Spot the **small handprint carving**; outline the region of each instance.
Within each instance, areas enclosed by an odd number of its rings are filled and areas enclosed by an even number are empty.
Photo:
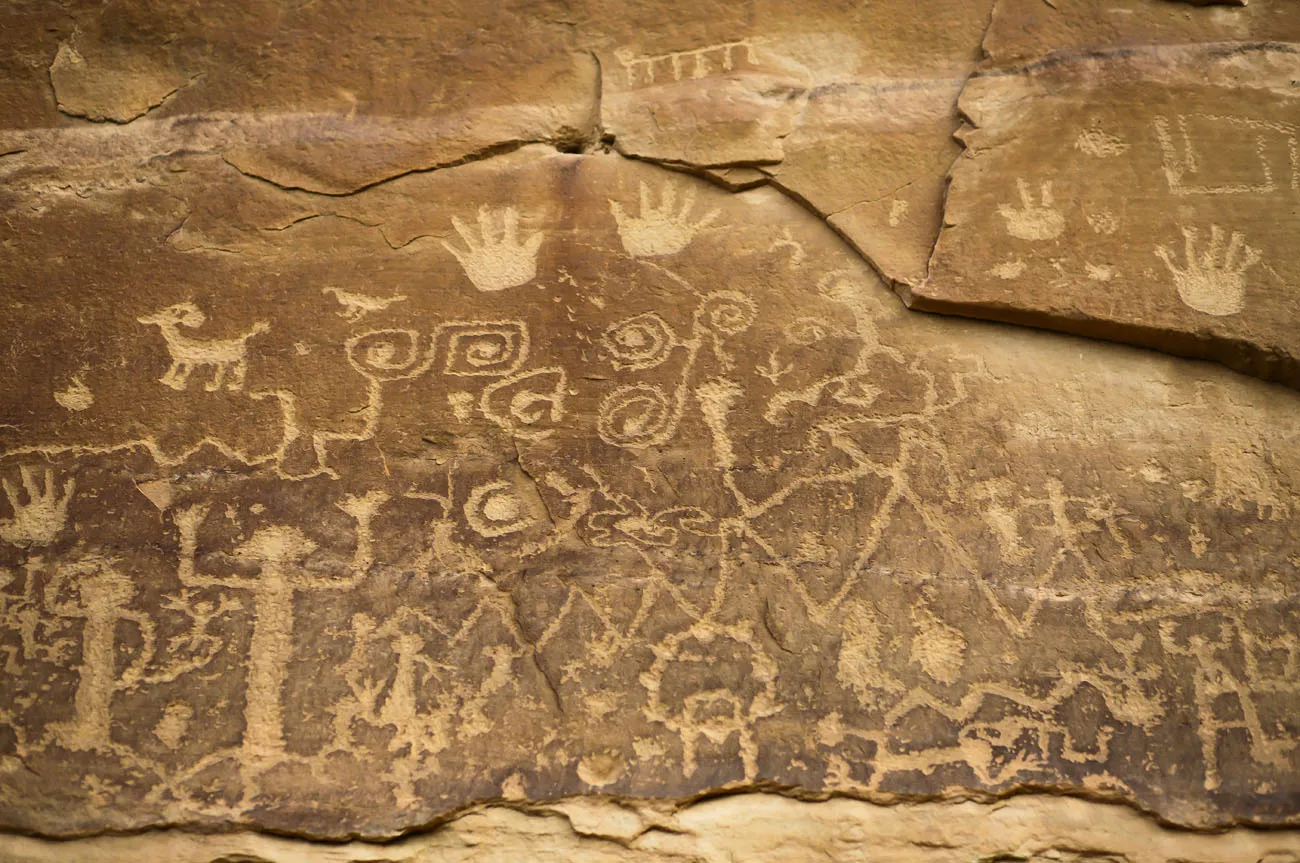
[[[1040,241],[1054,239],[1061,235],[1065,227],[1064,217],[1055,208],[1051,182],[1041,183],[1039,203],[1035,203],[1028,183],[1020,178],[1017,183],[1021,205],[1017,207],[1009,204],[1000,204],[997,212],[1005,219],[1008,233],[1012,236],[1023,240]]]
[[[51,543],[66,523],[67,507],[75,486],[75,480],[70,479],[63,485],[61,497],[56,484],[53,470],[45,469],[43,483],[39,482],[35,468],[21,467],[22,493],[8,477],[0,481],[13,513],[12,519],[0,520],[0,540],[19,546],[43,546]]]
[[[688,187],[678,203],[676,190],[670,185],[663,187],[658,206],[652,205],[650,191],[645,182],[639,183],[640,209],[638,216],[629,216],[619,202],[610,200],[610,207],[618,226],[618,230],[625,250],[634,257],[648,257],[674,254],[684,249],[693,239],[697,231],[713,222],[720,213],[717,209],[710,210],[698,219],[692,220],[691,212],[695,201],[695,188]]]
[[[463,250],[445,241],[441,244],[455,256],[469,279],[480,291],[489,292],[499,291],[525,284],[535,278],[537,270],[536,259],[543,237],[540,231],[521,241],[519,233],[519,214],[516,208],[508,206],[497,212],[485,205],[478,210],[478,236],[458,218],[452,217],[453,227],[468,248]]]
[[[1182,227],[1186,265],[1182,267],[1176,264],[1169,249],[1159,244],[1154,251],[1171,273],[1180,298],[1189,307],[1211,315],[1224,316],[1239,312],[1244,305],[1245,285],[1245,272],[1261,259],[1260,252],[1246,244],[1243,233],[1232,231],[1225,248],[1224,231],[1212,224],[1208,247],[1198,256],[1196,249],[1199,232],[1196,228]]]

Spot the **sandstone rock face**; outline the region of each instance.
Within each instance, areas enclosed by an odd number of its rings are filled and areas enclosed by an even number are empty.
[[[969,148],[953,169],[945,218],[929,279],[909,293],[916,307],[968,313],[1144,344],[1181,354],[1208,357],[1259,376],[1300,386],[1300,346],[1294,325],[1300,306],[1300,274],[1293,251],[1300,222],[1300,102],[1295,91],[1300,59],[1290,46],[1210,46],[1157,48],[1074,59],[1023,71],[972,78],[959,105],[975,127],[961,133]]]
[[[861,859],[868,844],[929,861],[942,846],[975,858],[1293,860],[1300,823],[1300,375],[1296,371],[1297,6],[1200,7],[1163,0],[711,6],[588,3],[475,11],[447,4],[392,4],[372,15],[314,4],[222,3],[190,11],[124,1],[81,8],[18,4],[4,10],[0,146],[0,369],[0,828],[0,859],[351,860],[398,859]],[[336,857],[262,832],[341,841]],[[450,819],[442,829],[397,845],[374,844]]]
[[[810,803],[768,794],[738,794],[672,808],[660,802],[570,798],[523,808],[495,804],[474,809],[427,833],[384,844],[357,841],[326,845],[256,834],[208,835],[172,830],[136,837],[102,837],[75,842],[78,863],[111,863],[154,859],[177,863],[262,863],[439,863],[461,861],[557,860],[584,863],[727,863],[739,859],[769,863],[799,863],[811,859],[838,861],[881,859],[903,863],[942,863],[949,860],[1122,861],[1145,863],[1207,858],[1224,863],[1285,863],[1296,859],[1296,838],[1283,831],[1252,831],[1242,828],[1207,835],[1164,829],[1124,807],[1056,797],[1020,796],[991,807],[972,802],[878,805],[847,799]],[[11,863],[47,863],[64,860],[67,845],[30,837],[0,836],[0,850]]]

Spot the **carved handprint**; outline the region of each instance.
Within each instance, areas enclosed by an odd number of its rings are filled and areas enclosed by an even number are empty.
[[[456,257],[467,276],[479,291],[492,292],[523,285],[535,278],[537,253],[543,240],[542,232],[536,232],[521,242],[519,234],[519,212],[513,207],[506,207],[496,212],[485,205],[478,210],[478,236],[457,217],[452,217],[453,227],[469,249],[463,250],[445,241],[441,244]]]
[[[1185,243],[1186,267],[1178,267],[1169,249],[1161,244],[1156,247],[1155,252],[1172,274],[1175,286],[1182,301],[1191,308],[1216,316],[1230,315],[1240,311],[1243,306],[1245,290],[1245,272],[1261,259],[1259,251],[1245,244],[1244,235],[1236,231],[1232,232],[1225,250],[1223,230],[1212,224],[1208,248],[1198,256],[1196,250],[1198,235],[1197,228],[1181,227]]]
[[[615,218],[623,245],[627,252],[635,257],[662,256],[679,252],[689,244],[698,230],[712,223],[720,213],[717,209],[710,210],[698,219],[692,220],[691,213],[695,200],[695,189],[688,186],[678,205],[676,192],[670,184],[663,188],[658,207],[650,202],[650,190],[645,182],[639,183],[640,215],[634,217],[627,214],[619,202],[610,200],[610,208]]]
[[[13,518],[0,521],[0,540],[19,546],[41,546],[50,544],[65,525],[67,516],[66,511],[75,486],[75,480],[70,479],[64,484],[61,497],[56,486],[53,469],[45,469],[43,486],[38,482],[36,468],[22,467],[20,473],[25,498],[9,478],[1,480],[5,495],[13,511]]]
[[[1054,201],[1051,182],[1042,183],[1040,189],[1040,202],[1035,205],[1028,183],[1022,179],[1016,181],[1022,206],[1016,207],[1009,204],[1000,204],[997,211],[1006,221],[1008,234],[1016,238],[1034,241],[1050,240],[1059,237],[1064,229],[1064,218],[1053,206]]]

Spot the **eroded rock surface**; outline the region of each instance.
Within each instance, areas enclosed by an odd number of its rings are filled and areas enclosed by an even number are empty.
[[[1294,386],[1296,120],[1291,5],[1203,8],[1177,3],[901,3],[695,7],[665,18],[660,3],[459,10],[393,5],[362,19],[319,4],[218,4],[187,12],[119,3],[7,7],[0,98],[0,330],[0,828],[54,838],[162,828],[268,831],[330,840],[395,838],[491,799],[519,807],[463,816],[443,839],[486,817],[510,854],[579,816],[534,810],[539,800],[610,794],[638,815],[600,859],[723,859],[722,854],[857,854],[817,837],[825,816],[860,837],[912,816],[877,803],[1044,792],[1123,802],[1178,830],[1156,857],[1118,830],[1093,844],[1040,844],[1024,854],[1106,853],[1138,859],[1268,859],[1295,835],[1234,832],[1212,841],[1185,828],[1294,827],[1300,819],[1300,392],[1169,353],[1200,355]],[[315,850],[252,837],[194,842],[176,833],[174,855],[305,855]],[[125,840],[13,840],[0,849],[23,855],[152,853]],[[772,786],[862,799],[813,804],[748,796],[679,809],[667,801]],[[1158,346],[1166,353],[905,308],[911,304]],[[1092,818],[1102,804],[1055,800],[1025,818]],[[985,857],[1020,853],[996,831],[959,840]],[[709,832],[694,817],[727,821],[716,847],[679,837]],[[788,845],[743,825],[791,823]],[[992,819],[1002,809],[934,809]],[[445,853],[419,839],[412,860]]]
[[[882,859],[897,863],[945,863],[952,860],[1105,861],[1112,863],[1156,863],[1208,859],[1221,863],[1291,863],[1300,857],[1300,837],[1293,831],[1251,831],[1243,828],[1207,835],[1164,829],[1126,808],[1074,799],[1028,796],[990,805],[969,802],[879,805],[844,798],[811,803],[767,794],[740,794],[676,806],[666,801],[572,798],[530,807],[486,806],[468,812],[427,833],[384,844],[354,841],[330,846],[257,834],[204,835],[167,830],[139,837],[106,837],[75,842],[79,863],[123,863],[148,859],[183,863],[436,863],[528,860],[585,863],[730,863],[738,859],[763,863],[802,863],[807,860],[850,861]],[[0,852],[9,863],[48,863],[67,859],[63,844],[28,837],[0,836]]]
[[[964,92],[960,106],[975,126],[961,135],[969,147],[953,170],[945,217],[929,280],[909,293],[914,306],[1029,323],[1148,345],[1177,353],[1211,358],[1260,376],[1300,386],[1300,346],[1294,321],[1300,316],[1300,266],[1294,253],[1300,222],[1300,104],[1294,83],[1300,76],[1300,53],[1289,47],[1216,47],[1174,48],[1075,60],[1013,74],[976,77]]]
[[[217,159],[182,159],[167,190],[136,192],[131,221],[69,203],[12,222],[19,246],[60,270],[7,271],[14,352],[46,359],[9,394],[4,468],[13,516],[5,521],[9,748],[4,815],[11,824],[52,834],[184,822],[250,822],[280,830],[383,835],[513,787],[535,797],[580,791],[682,795],[742,782],[908,795],[1048,785],[1127,797],[1188,824],[1290,820],[1297,776],[1294,580],[1297,395],[1167,359],[993,326],[914,316],[821,224],[770,188],[735,194],[614,155],[564,155],[545,148],[397,181],[342,200],[267,193],[254,213],[233,207],[264,188]],[[40,298],[49,279],[103,287],[78,293],[76,316]],[[112,227],[113,249],[71,245]],[[712,276],[721,256],[733,261],[725,285]]]

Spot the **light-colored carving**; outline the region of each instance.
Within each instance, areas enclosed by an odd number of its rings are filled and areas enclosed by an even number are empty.
[[[712,443],[714,467],[725,470],[735,466],[736,457],[728,426],[727,416],[733,405],[743,394],[742,386],[733,381],[722,378],[715,378],[696,387],[695,394],[706,426],[709,430]]]
[[[742,39],[709,45],[690,50],[651,55],[639,55],[626,48],[615,49],[614,54],[624,70],[628,88],[653,84],[660,80],[676,82],[703,78],[716,73],[734,71],[740,62],[752,67],[758,66],[755,39]]]
[[[789,228],[784,227],[780,238],[773,240],[767,251],[772,252],[788,249],[789,259],[786,266],[791,269],[798,269],[808,255],[802,244],[795,240]]]
[[[644,313],[611,326],[602,334],[601,343],[611,356],[611,361],[615,368],[621,370],[641,370],[655,367],[663,363],[680,343],[672,329],[661,317],[653,313]]]
[[[441,245],[455,256],[467,276],[478,290],[488,292],[500,291],[528,283],[536,277],[536,258],[543,239],[542,231],[535,232],[522,240],[519,231],[519,212],[514,206],[507,206],[496,212],[484,204],[478,211],[478,230],[477,234],[457,217],[452,217],[453,227],[467,248],[462,249],[444,241]]]
[[[1086,155],[1098,158],[1113,158],[1124,154],[1129,148],[1129,144],[1120,137],[1096,126],[1080,131],[1075,139],[1074,148]]]
[[[20,472],[22,491],[8,477],[0,480],[12,513],[11,517],[0,521],[0,540],[17,546],[44,546],[53,542],[66,523],[68,504],[75,488],[75,479],[70,478],[63,484],[62,491],[57,487],[53,470],[47,468],[43,475],[43,482],[39,481],[36,467],[22,466]]]
[[[529,350],[529,338],[527,326],[521,321],[482,321],[446,323],[438,329],[448,337],[443,371],[447,374],[462,376],[493,376],[498,377],[515,374],[527,359]]]
[[[1192,675],[1204,769],[1204,786],[1211,791],[1222,785],[1220,746],[1221,733],[1239,729],[1248,735],[1250,753],[1255,762],[1287,773],[1290,768],[1290,755],[1300,744],[1279,725],[1272,734],[1261,718],[1261,707],[1272,699],[1295,700],[1300,694],[1300,637],[1291,631],[1274,638],[1256,633],[1238,608],[1226,608],[1220,621],[1210,622],[1211,633],[1204,633],[1203,624],[1185,633],[1176,617],[1159,621],[1160,644],[1167,652],[1193,660],[1196,668]],[[1236,703],[1239,718],[1223,718],[1214,703],[1224,695]],[[1284,663],[1273,663],[1274,673],[1265,672],[1261,660],[1271,654],[1285,656]]]
[[[1218,115],[1182,115],[1176,118],[1177,134],[1173,131],[1169,117],[1157,116],[1153,121],[1162,156],[1164,173],[1171,192],[1177,196],[1200,195],[1255,195],[1270,194],[1278,190],[1277,171],[1268,147],[1270,135],[1284,144],[1289,153],[1292,191],[1300,190],[1300,146],[1297,142],[1298,127],[1240,116]],[[1235,182],[1194,182],[1202,174],[1205,163],[1197,148],[1189,127],[1193,120],[1212,126],[1227,127],[1231,138],[1254,136],[1255,151],[1258,162],[1258,175],[1252,180],[1239,180]]]
[[[243,764],[257,772],[284,756],[282,697],[285,669],[292,651],[294,594],[308,590],[341,590],[354,588],[373,563],[372,519],[388,496],[378,491],[366,495],[347,497],[337,505],[356,521],[356,549],[348,576],[332,578],[313,575],[304,569],[302,561],[316,550],[316,544],[294,526],[274,525],[259,529],[235,550],[235,557],[257,567],[255,578],[211,576],[197,573],[195,563],[199,529],[207,513],[207,507],[199,504],[175,513],[180,543],[178,578],[185,585],[197,588],[221,588],[248,591],[252,598],[253,631],[248,653]]]
[[[464,508],[465,520],[475,532],[484,537],[493,538],[504,536],[523,530],[535,521],[528,511],[529,507],[508,481],[494,481],[478,486],[471,491]]]
[[[1023,260],[1016,259],[999,263],[989,270],[989,274],[1004,280],[1013,280],[1019,278],[1025,271],[1027,266]]]
[[[919,663],[925,673],[940,683],[953,684],[959,679],[967,646],[966,640],[959,630],[949,625],[927,607],[919,606],[913,608],[912,615],[916,630],[912,640],[911,653],[913,660]]]
[[[562,367],[545,367],[511,375],[484,388],[479,402],[480,410],[485,417],[514,436],[522,439],[537,440],[551,436],[565,415],[564,404],[568,394],[568,376]]]
[[[357,292],[350,291],[334,286],[328,286],[322,289],[322,294],[332,294],[342,307],[338,314],[349,322],[357,322],[371,312],[383,311],[393,304],[405,301],[407,297],[403,295],[399,295],[388,297],[378,297]]]
[[[682,761],[683,776],[690,778],[698,768],[698,746],[705,740],[719,746],[736,736],[745,778],[750,781],[758,776],[758,746],[755,736],[755,725],[759,720],[778,714],[784,707],[775,696],[778,666],[744,623],[727,625],[704,618],[684,632],[671,634],[654,646],[655,660],[639,680],[646,691],[647,699],[643,712],[650,721],[661,724],[678,735],[683,748]],[[726,685],[707,688],[693,686],[678,701],[670,696],[671,687],[667,685],[677,668],[696,668],[717,660],[710,654],[716,653],[730,658],[724,667],[737,678]],[[747,668],[747,674],[739,669],[742,662]]]
[[[890,210],[888,216],[888,224],[892,227],[898,227],[905,219],[909,210],[909,203],[906,199],[900,198],[896,198],[891,203]]]
[[[74,719],[51,727],[52,735],[64,748],[112,752],[133,762],[137,757],[111,739],[111,705],[115,693],[176,680],[211,663],[225,642],[213,632],[221,616],[232,608],[227,602],[195,601],[187,592],[165,599],[161,608],[181,613],[189,620],[189,627],[173,635],[163,644],[158,644],[155,625],[148,615],[130,606],[137,592],[133,583],[108,559],[88,558],[69,564],[56,566],[44,592],[44,609],[61,618],[83,620],[77,687],[73,699]],[[118,672],[117,628],[122,622],[133,623],[141,643],[124,670]]]
[[[883,667],[880,655],[881,637],[878,611],[865,601],[846,603],[841,626],[842,637],[836,664],[836,677],[840,683],[853,691],[868,709],[877,709],[888,698],[906,691],[906,687]]]
[[[62,407],[71,411],[84,411],[94,404],[94,394],[79,376],[73,376],[67,388],[54,393],[54,400]]]
[[[1164,263],[1171,274],[1180,299],[1189,307],[1210,315],[1223,316],[1237,313],[1243,308],[1246,288],[1245,272],[1261,260],[1260,252],[1246,244],[1244,235],[1236,231],[1232,231],[1225,248],[1225,233],[1216,225],[1211,225],[1209,244],[1199,254],[1197,248],[1199,233],[1196,228],[1183,227],[1185,265],[1179,266],[1168,248],[1163,245],[1156,246],[1155,253]]]
[[[640,207],[638,215],[630,216],[619,201],[611,200],[609,204],[617,224],[619,235],[626,252],[635,257],[653,257],[675,254],[686,248],[699,230],[714,222],[721,212],[714,208],[696,219],[692,215],[696,194],[695,185],[688,185],[678,201],[678,191],[673,184],[666,184],[660,189],[658,205],[652,203],[650,187],[644,182],[639,182]]]
[[[597,427],[598,434],[605,443],[615,446],[637,448],[660,445],[668,441],[676,432],[681,412],[660,386],[649,384],[636,384],[618,388],[607,396],[601,404]]]
[[[387,329],[367,332],[350,337],[344,345],[349,362],[363,376],[376,381],[391,381],[413,378],[427,371],[433,361],[432,347],[426,352],[420,348],[421,337],[417,331],[410,329]]]
[[[206,316],[194,303],[184,302],[162,309],[155,313],[138,318],[139,323],[158,326],[164,338],[172,361],[170,366],[159,381],[172,389],[185,390],[191,373],[197,368],[212,367],[214,376],[203,388],[210,392],[218,390],[224,382],[228,390],[242,390],[247,368],[247,339],[269,330],[269,323],[257,321],[245,335],[231,339],[197,339],[183,333],[180,328],[195,329],[206,323]]]
[[[133,619],[139,624],[144,617],[125,608],[136,592],[130,581],[110,565],[102,562],[88,562],[61,568],[58,575],[65,579],[75,579],[81,602],[57,601],[59,581],[47,593],[47,604],[61,616],[84,618],[85,624],[82,635],[82,658],[74,701],[75,718],[71,723],[56,728],[56,736],[66,748],[111,750],[110,731],[110,700],[115,689],[115,629],[119,619]]]
[[[697,507],[674,507],[652,512],[639,500],[610,488],[593,466],[585,465],[582,471],[596,483],[597,493],[590,497],[589,511],[582,522],[587,532],[587,539],[593,546],[606,548],[620,545],[639,549],[676,547],[685,534],[701,537],[718,535],[715,517]]]
[[[1103,208],[1086,214],[1085,219],[1089,226],[1096,234],[1108,236],[1114,234],[1120,227],[1119,219],[1108,209]]]
[[[1036,203],[1027,180],[1017,179],[1017,188],[1020,200],[1019,206],[1004,203],[998,206],[998,213],[1005,219],[1007,234],[1020,239],[1034,241],[1044,241],[1057,238],[1063,233],[1065,225],[1064,217],[1054,206],[1053,185],[1050,181],[1041,183],[1038,203]]]

